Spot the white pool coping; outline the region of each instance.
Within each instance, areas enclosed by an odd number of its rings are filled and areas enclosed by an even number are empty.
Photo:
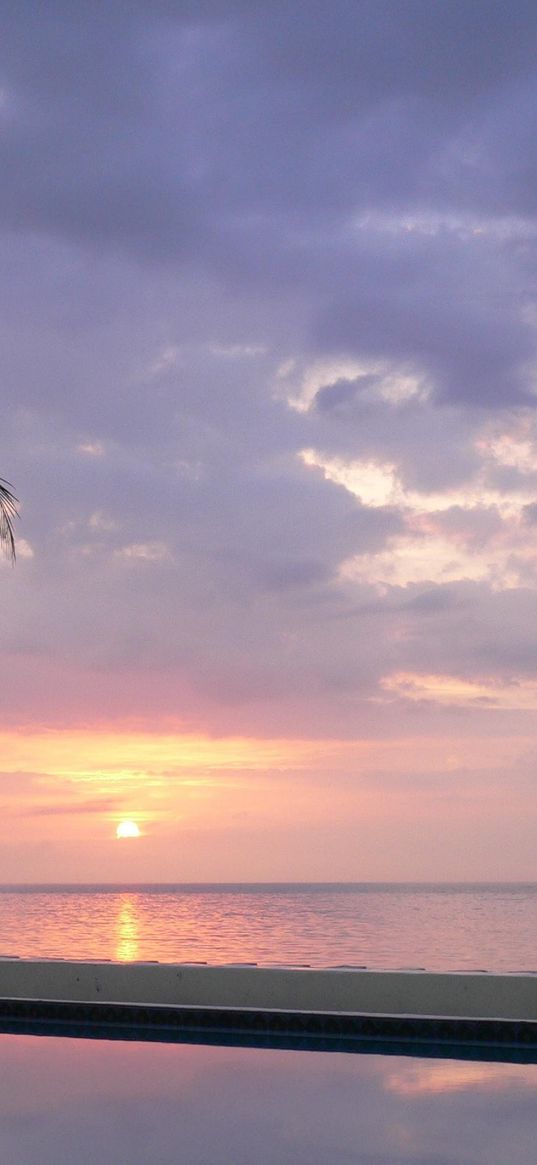
[[[98,1003],[119,1003],[146,1006],[248,1009],[366,1015],[456,1017],[462,1019],[495,1019],[537,1021],[537,972],[498,973],[479,971],[431,972],[420,970],[378,970],[347,967],[310,968],[282,966],[127,963],[0,957],[0,1000],[37,1000]]]

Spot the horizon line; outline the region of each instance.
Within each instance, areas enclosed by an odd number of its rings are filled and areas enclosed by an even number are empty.
[[[284,887],[412,887],[456,887],[537,886],[537,879],[487,880],[403,880],[326,880],[228,881],[206,881],[96,882],[0,882],[0,891],[11,891],[38,889],[146,889],[160,889],[173,888],[178,889],[199,888]]]

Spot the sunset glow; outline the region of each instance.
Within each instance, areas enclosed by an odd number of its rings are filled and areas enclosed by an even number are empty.
[[[407,881],[426,877],[428,854],[414,843],[418,824],[434,831],[436,855],[453,879],[462,868],[455,838],[470,837],[483,821],[482,790],[487,789],[487,814],[498,813],[505,779],[510,785],[509,811],[504,814],[502,860],[510,870],[523,860],[529,872],[533,851],[531,817],[527,811],[530,784],[532,736],[473,736],[372,738],[360,740],[226,740],[87,729],[49,733],[5,732],[0,737],[0,847],[5,881],[52,881],[59,861],[68,880],[124,881],[242,880],[245,876],[263,881],[312,878],[320,881],[396,877],[403,870]],[[458,681],[397,675],[383,685],[382,701],[429,699],[450,703],[477,696]],[[463,868],[471,878],[485,861],[479,847],[468,845]],[[118,847],[116,830],[126,822],[129,835]],[[143,837],[143,844],[130,844],[132,824]]]

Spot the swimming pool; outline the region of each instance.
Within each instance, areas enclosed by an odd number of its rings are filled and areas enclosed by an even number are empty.
[[[180,1161],[186,1165],[272,1165],[279,1161],[305,1165],[501,1165],[525,1165],[534,1158],[537,1135],[537,1065],[375,1054],[359,1055],[305,1051],[137,1042],[134,1030],[129,1041],[28,1034],[0,1034],[0,1135],[2,1165],[120,1165],[166,1165]]]

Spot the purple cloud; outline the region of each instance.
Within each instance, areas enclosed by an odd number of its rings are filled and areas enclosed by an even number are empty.
[[[19,568],[3,575],[2,647],[15,664],[5,716],[23,715],[29,690],[36,709],[51,708],[46,676],[53,674],[57,714],[125,715],[190,717],[213,728],[329,732],[391,731],[402,700],[377,704],[383,678],[392,672],[533,675],[536,580],[532,544],[537,474],[535,399],[535,9],[531,4],[394,2],[278,3],[127,4],[38,6],[29,1],[8,6],[2,49],[0,243],[8,294],[2,312],[4,450],[2,468],[23,499]],[[380,503],[355,485],[373,471],[386,485]]]

